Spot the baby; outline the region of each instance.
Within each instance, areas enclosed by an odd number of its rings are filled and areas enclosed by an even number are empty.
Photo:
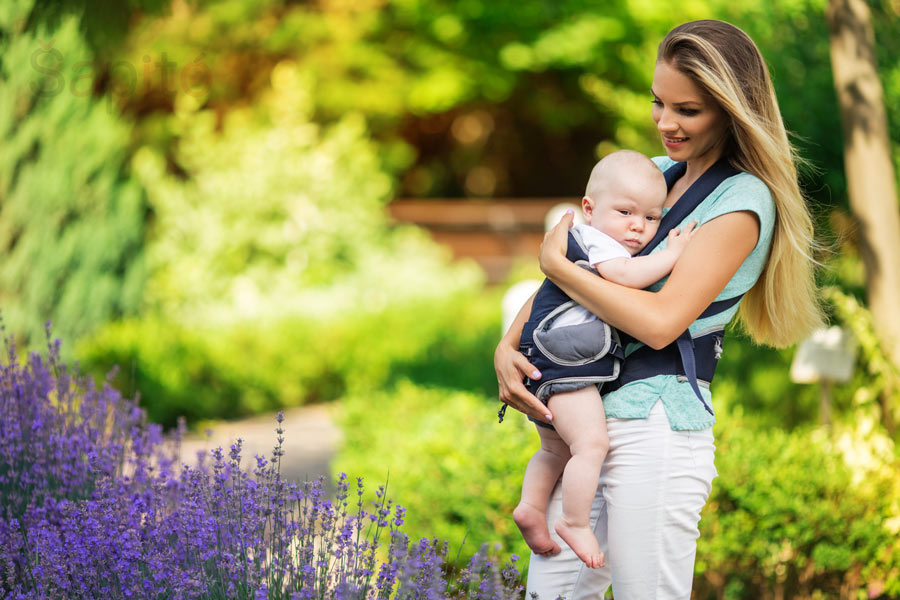
[[[605,559],[589,523],[589,513],[609,443],[598,380],[615,378],[618,371],[618,359],[607,356],[614,368],[604,378],[584,377],[586,363],[598,360],[614,345],[615,332],[586,309],[572,301],[551,282],[545,281],[535,297],[529,321],[523,329],[522,349],[538,347],[553,359],[555,376],[549,382],[546,371],[539,381],[526,380],[526,385],[553,413],[553,427],[537,422],[542,446],[531,459],[525,472],[520,502],[512,515],[527,544],[538,555],[556,554],[560,549],[550,536],[546,521],[548,497],[562,474],[562,516],[555,525],[555,531],[589,568],[604,566]],[[570,231],[570,242],[574,239],[587,256],[590,267],[605,279],[634,288],[645,288],[668,274],[691,238],[695,224],[686,227],[684,233],[675,228],[669,231],[666,248],[645,256],[634,257],[652,240],[658,229],[667,195],[664,175],[650,159],[635,151],[618,151],[605,157],[592,170],[582,202],[582,208],[587,224],[574,226]],[[540,334],[564,341],[566,356],[557,360],[549,341],[541,342]],[[547,301],[561,296],[567,301],[547,313]],[[538,314],[538,305],[546,308]]]

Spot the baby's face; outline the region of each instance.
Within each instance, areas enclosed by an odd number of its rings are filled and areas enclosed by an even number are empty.
[[[644,179],[623,175],[604,186],[597,198],[590,198],[583,203],[586,221],[592,226],[613,238],[634,255],[641,251],[657,232],[666,196],[666,189]]]

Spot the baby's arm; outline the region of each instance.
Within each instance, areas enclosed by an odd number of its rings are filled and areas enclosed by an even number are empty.
[[[628,258],[615,258],[592,265],[601,276],[608,280],[631,288],[642,289],[654,283],[671,272],[678,258],[693,235],[696,221],[684,227],[684,232],[677,228],[670,230],[668,236],[667,247],[657,252],[643,256]]]

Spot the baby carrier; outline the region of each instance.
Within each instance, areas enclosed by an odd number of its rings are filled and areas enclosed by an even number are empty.
[[[601,320],[569,327],[552,328],[555,318],[577,305],[557,286],[546,278],[534,299],[531,317],[523,328],[519,349],[543,375],[539,380],[524,379],[525,388],[537,397],[555,383],[604,383],[604,391],[611,391],[631,382],[662,374],[675,375],[686,379],[707,412],[714,413],[701,395],[698,381],[711,382],[722,348],[725,330],[721,327],[699,332],[693,337],[687,329],[671,344],[659,350],[642,346],[624,358],[623,347],[634,339],[613,329]],[[668,234],[669,230],[677,226],[725,179],[739,173],[723,157],[698,178],[663,217],[656,235],[637,256],[649,254]],[[566,257],[589,270],[586,252],[580,239],[570,229]],[[704,318],[721,313],[739,302],[742,294],[709,305],[698,318]],[[664,172],[668,190],[686,171],[686,163],[677,163]],[[501,422],[507,405],[503,404],[498,415]]]
[[[544,402],[551,395],[613,380],[618,377],[624,352],[619,342],[618,332],[600,319],[572,325],[555,326],[557,321],[572,310],[581,310],[580,306],[549,279],[545,279],[535,296],[530,317],[523,328],[519,349],[543,375],[539,380],[525,379],[525,385],[528,390]],[[570,229],[568,235],[567,259],[596,274],[589,264],[587,250],[577,230]]]

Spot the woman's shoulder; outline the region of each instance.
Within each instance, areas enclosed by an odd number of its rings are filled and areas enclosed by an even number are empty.
[[[774,222],[775,212],[775,202],[770,190],[766,184],[758,177],[748,172],[742,171],[726,179],[714,190],[703,204],[704,221],[726,213],[747,210],[754,212],[760,217],[764,224]],[[663,173],[678,162],[665,155],[653,157],[651,159]]]
[[[708,208],[719,214],[742,210],[750,210],[764,217],[770,216],[774,218],[775,210],[775,203],[769,187],[758,177],[748,172],[741,172],[724,180],[711,195],[710,201]]]

